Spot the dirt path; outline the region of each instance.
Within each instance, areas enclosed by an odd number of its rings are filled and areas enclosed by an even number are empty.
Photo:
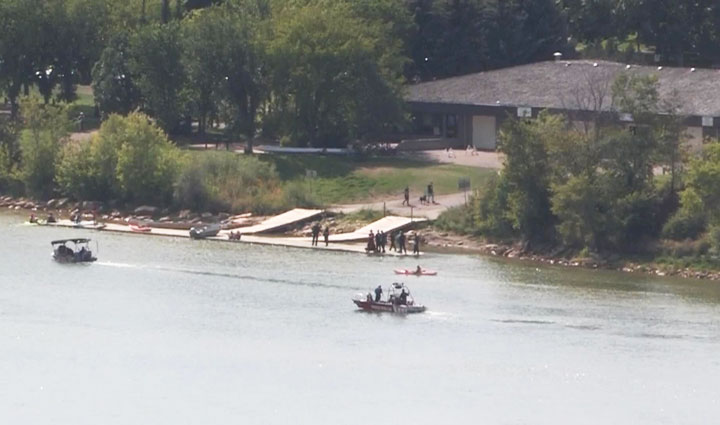
[[[444,211],[451,207],[459,206],[465,203],[465,193],[453,193],[455,194],[440,195],[435,197],[435,203],[425,205],[421,204],[417,201],[411,201],[411,206],[402,205],[402,199],[397,197],[390,198],[380,201],[370,203],[352,204],[336,205],[329,208],[329,210],[334,212],[351,213],[364,209],[369,209],[382,211],[384,207],[386,212],[397,215],[409,217],[424,217],[434,221]]]

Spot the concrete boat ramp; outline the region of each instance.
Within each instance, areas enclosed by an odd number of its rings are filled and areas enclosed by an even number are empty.
[[[400,229],[406,228],[416,222],[424,221],[424,219],[412,219],[405,217],[387,216],[351,233],[331,235],[329,239],[331,244],[325,247],[321,234],[319,246],[311,246],[311,237],[301,237],[271,236],[267,234],[287,228],[298,223],[318,218],[323,214],[323,210],[294,209],[268,219],[256,225],[221,231],[218,236],[206,238],[207,240],[240,243],[251,243],[278,246],[349,252],[366,253],[364,242],[367,238],[370,231],[376,232],[381,230],[387,233]],[[135,230],[128,224],[114,222],[104,223],[96,223],[85,221],[78,223],[68,220],[58,220],[58,223],[47,224],[51,226],[92,230],[159,236],[189,238],[189,232],[185,229],[180,229],[152,227],[147,231],[139,231]],[[241,240],[229,240],[230,231],[243,234]],[[383,255],[399,256],[394,252],[387,252]]]

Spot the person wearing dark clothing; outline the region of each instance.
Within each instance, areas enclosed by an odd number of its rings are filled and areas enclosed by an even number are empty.
[[[419,255],[420,253],[420,235],[417,233],[415,233],[413,243],[414,241],[413,248],[413,254],[415,255]]]
[[[398,252],[402,254],[407,254],[406,245],[406,237],[405,235],[401,230],[398,235],[398,239],[397,244]]]
[[[375,292],[375,297],[374,301],[376,302],[380,302],[383,291],[381,285],[378,285],[374,292]]]
[[[403,288],[399,297],[399,304],[402,305],[406,305],[407,303],[407,298],[408,294],[405,288]]]
[[[330,235],[329,227],[326,225],[323,232],[324,240],[326,248],[327,247],[329,242],[329,233]]]
[[[397,238],[396,232],[392,231],[394,232],[390,232],[389,239],[390,237],[390,245],[389,250],[391,251],[396,250],[396,236]]]
[[[312,233],[312,246],[317,246],[319,237],[320,230],[320,226],[319,223],[315,223],[312,227],[311,229]]]
[[[370,231],[366,248],[367,253],[368,252],[375,252],[375,239],[374,235],[372,231]]]
[[[433,184],[431,181],[430,183],[427,187],[427,202],[430,203],[435,203],[434,194]]]
[[[384,231],[380,231],[380,243],[379,250],[383,253],[387,252],[385,250],[385,249],[387,241],[387,235]]]
[[[380,231],[377,231],[375,235],[375,250],[376,252],[380,252],[381,244],[381,236]]]
[[[406,205],[409,206],[409,196],[410,198],[409,192],[409,188],[407,185],[406,188],[404,190],[404,200],[402,204],[402,205]]]

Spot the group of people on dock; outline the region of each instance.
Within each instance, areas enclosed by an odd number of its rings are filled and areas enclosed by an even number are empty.
[[[312,239],[311,246],[318,246],[320,231],[321,233],[321,227],[320,223],[316,222],[311,228]],[[323,236],[324,238],[325,246],[328,246],[329,242],[329,237],[330,233],[329,226],[326,225],[322,231]]]
[[[401,230],[388,233],[381,230],[374,233],[370,230],[365,250],[369,253],[385,253],[388,240],[389,238],[390,242],[389,251],[395,251],[401,254],[407,254],[407,250],[406,245],[409,237]],[[413,245],[413,255],[420,255],[421,236],[417,232],[413,232],[409,235],[412,237]]]

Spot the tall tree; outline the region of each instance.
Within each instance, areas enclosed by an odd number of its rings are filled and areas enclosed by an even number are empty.
[[[274,37],[268,43],[269,64],[272,74],[272,117],[280,127],[280,132],[299,145],[328,146],[344,145],[349,139],[358,138],[399,121],[402,117],[400,97],[403,62],[397,59],[401,57],[398,44],[383,45],[380,41],[389,39],[383,33],[385,27],[354,17],[348,5],[341,3],[334,6],[321,2],[308,2],[307,5],[286,7],[279,11],[273,22]]]
[[[135,85],[139,88],[142,98],[143,109],[151,116],[157,119],[160,126],[168,132],[175,131],[185,108],[184,101],[181,91],[185,83],[185,74],[181,59],[182,55],[180,28],[177,22],[171,22],[165,25],[157,24],[150,24],[142,28],[130,38],[130,54],[128,65],[132,73]]]

